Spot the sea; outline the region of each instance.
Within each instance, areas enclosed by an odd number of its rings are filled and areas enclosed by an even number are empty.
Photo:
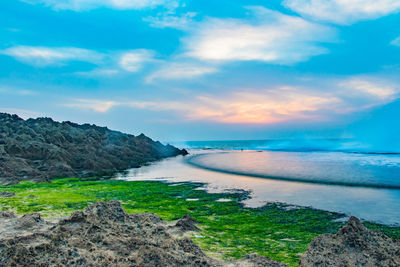
[[[292,139],[280,140],[243,140],[171,142],[171,144],[189,151],[190,155],[170,158],[139,168],[130,170],[117,178],[127,180],[161,180],[171,182],[199,182],[204,183],[204,190],[211,192],[221,192],[229,190],[246,190],[250,192],[250,198],[243,203],[250,207],[258,207],[270,202],[278,202],[296,206],[304,206],[356,216],[364,220],[386,224],[400,226],[400,154],[392,151],[380,151],[358,145],[354,140],[346,139],[318,139],[300,140]]]

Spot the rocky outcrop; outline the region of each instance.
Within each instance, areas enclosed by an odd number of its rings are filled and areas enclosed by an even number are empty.
[[[166,222],[154,214],[127,214],[117,200],[109,202],[98,202],[88,207],[83,211],[73,213],[70,217],[53,224],[44,221],[36,214],[24,216],[20,218],[11,213],[5,212],[0,212],[0,266],[153,266],[231,266],[235,267],[242,266],[286,266],[268,258],[250,254],[240,261],[230,262],[223,262],[209,257],[196,245],[189,238],[178,238],[172,235]]]
[[[198,231],[200,230],[196,225],[198,222],[187,214],[182,218],[176,222],[175,226],[183,231]]]
[[[0,197],[15,197],[16,196],[15,193],[9,192],[0,192]]]
[[[317,266],[321,267],[328,266],[336,266],[340,267],[351,266],[386,266],[395,267],[400,266],[400,241],[391,239],[379,231],[367,229],[356,217],[351,217],[346,225],[339,230],[337,234],[324,234],[313,239],[306,252],[301,258],[299,265],[300,267]]]
[[[0,113],[0,183],[7,184],[14,184],[23,180],[48,181],[53,178],[70,177],[83,177],[103,175],[109,175],[130,168],[138,167],[146,163],[167,157],[187,154],[187,150],[181,150],[169,145],[164,145],[149,138],[144,135],[135,136],[88,124],[79,125],[71,122],[56,122],[49,118],[41,118],[24,120],[17,116],[4,113]]]

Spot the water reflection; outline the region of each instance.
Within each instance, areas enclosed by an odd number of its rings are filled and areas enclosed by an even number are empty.
[[[397,155],[374,155],[334,152],[297,152],[245,151],[243,152],[233,152],[217,153],[198,155],[190,158],[189,162],[197,166],[212,170],[236,174],[240,174],[268,178],[272,178],[296,181],[343,185],[353,185],[369,187],[379,187],[400,189],[400,157]]]
[[[364,188],[291,182],[236,175],[210,171],[194,167],[185,163],[182,157],[168,159],[137,169],[133,169],[125,176],[119,178],[129,180],[164,180],[172,182],[182,182],[186,181],[207,183],[206,189],[211,192],[220,192],[227,189],[243,189],[252,191],[251,199],[245,201],[245,204],[252,207],[260,206],[271,201],[284,202],[289,204],[305,206],[311,206],[315,208],[345,213],[349,215],[353,215],[368,220],[390,224],[400,224],[400,190],[384,189]],[[236,164],[240,162],[238,157],[232,163]]]

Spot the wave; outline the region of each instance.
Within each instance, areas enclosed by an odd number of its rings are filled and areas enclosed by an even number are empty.
[[[341,152],[367,154],[400,154],[398,151],[373,149],[370,147],[362,144],[353,139],[346,138],[328,139],[323,138],[317,139],[309,138],[305,138],[283,139],[251,140],[234,140],[212,141],[191,141],[180,143],[174,143],[174,145],[191,149],[198,149],[209,150],[213,149],[224,150],[258,150],[279,151],[302,152],[328,151],[333,152]]]
[[[271,152],[257,153],[245,151],[243,152],[233,152],[211,153],[194,155],[186,159],[186,163],[196,167],[212,171],[230,174],[277,180],[317,184],[390,189],[400,189],[400,157],[381,154],[363,155],[356,155],[349,156],[344,153],[327,152],[325,153],[312,153],[302,152],[298,153],[278,152]]]

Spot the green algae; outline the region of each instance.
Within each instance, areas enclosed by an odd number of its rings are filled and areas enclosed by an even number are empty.
[[[250,253],[257,253],[285,263],[291,266],[296,266],[300,256],[306,249],[311,240],[322,233],[335,233],[343,223],[336,221],[345,215],[310,208],[289,206],[281,203],[270,203],[260,208],[246,208],[240,202],[250,196],[246,191],[234,191],[223,193],[208,193],[200,189],[205,184],[189,183],[183,183],[171,184],[163,182],[141,181],[130,182],[117,180],[73,179],[58,179],[51,183],[37,183],[25,182],[11,186],[0,186],[0,191],[6,191],[16,193],[17,197],[5,198],[0,198],[0,210],[12,210],[19,214],[38,212],[47,217],[59,217],[68,215],[75,211],[80,210],[97,201],[118,200],[122,202],[125,209],[130,213],[152,212],[169,221],[180,219],[184,214],[189,214],[200,222],[201,232],[192,235],[193,240],[208,254],[227,260],[236,259]],[[400,228],[368,223],[368,227],[378,229],[395,238],[400,238]],[[219,199],[232,200],[227,202],[220,202]]]

